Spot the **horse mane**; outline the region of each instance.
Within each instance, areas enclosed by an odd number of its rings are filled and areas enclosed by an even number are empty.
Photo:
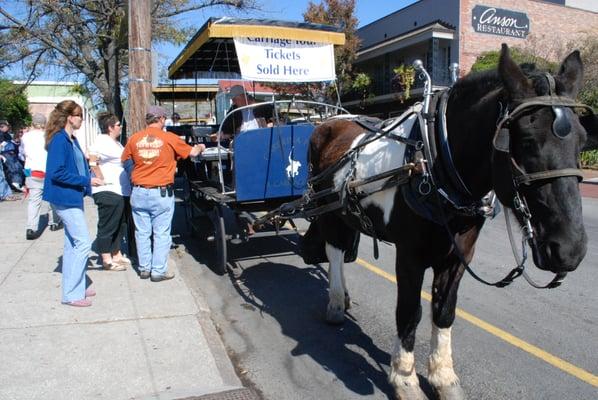
[[[503,88],[503,83],[497,69],[483,71],[470,73],[456,82],[451,89],[453,98],[456,99],[478,99],[483,98],[489,93]],[[543,78],[545,72],[537,68],[534,63],[521,63],[520,67],[525,75],[530,79],[537,95],[543,95],[548,93],[548,84],[547,80]]]

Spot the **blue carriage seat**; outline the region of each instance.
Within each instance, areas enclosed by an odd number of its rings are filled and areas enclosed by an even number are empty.
[[[305,192],[308,177],[307,154],[309,143],[309,139],[314,128],[311,124],[300,125],[278,126],[247,131],[237,135],[233,141],[234,157],[233,175],[234,174],[237,201],[255,201],[286,197],[299,197]]]

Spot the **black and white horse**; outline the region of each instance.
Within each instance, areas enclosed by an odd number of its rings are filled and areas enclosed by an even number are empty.
[[[587,238],[582,219],[582,205],[579,187],[579,155],[588,135],[573,105],[582,81],[583,68],[579,52],[570,53],[554,76],[537,70],[532,66],[519,66],[511,59],[507,46],[503,45],[498,68],[494,71],[470,75],[456,82],[450,91],[446,105],[446,128],[454,167],[473,201],[479,201],[494,188],[504,205],[513,207],[514,198],[526,206],[517,215],[520,225],[532,228],[535,240],[531,241],[535,266],[555,273],[561,278],[580,264],[586,253]],[[421,317],[421,292],[425,269],[433,267],[432,310],[433,329],[428,367],[428,380],[437,390],[442,399],[461,399],[464,395],[453,367],[451,343],[451,328],[454,321],[459,283],[465,269],[462,261],[471,262],[476,241],[484,222],[484,215],[459,213],[440,200],[449,225],[424,217],[409,206],[401,186],[390,186],[358,200],[371,223],[375,237],[396,245],[396,270],[398,291],[396,311],[397,339],[391,362],[390,381],[401,399],[424,399],[415,371],[414,348],[416,329]],[[352,250],[360,228],[338,209],[324,214],[313,222],[325,240],[325,253],[330,264],[327,318],[330,322],[340,323],[349,304],[343,271],[344,255]],[[348,163],[317,184],[316,190],[330,187],[341,188],[348,176],[360,180],[404,165],[405,144],[385,135],[361,148],[354,164]],[[365,130],[353,121],[338,119],[326,122],[316,128],[310,140],[310,160],[314,176],[328,169],[359,144]],[[496,136],[497,122],[501,120],[501,134]]]

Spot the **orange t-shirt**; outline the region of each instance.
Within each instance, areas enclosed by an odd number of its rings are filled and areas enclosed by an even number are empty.
[[[134,185],[138,185],[146,187],[165,186],[173,183],[176,166],[176,160],[179,158],[187,158],[193,148],[188,145],[176,135],[154,127],[149,127],[144,130],[138,132],[130,137],[125,147],[121,157],[123,162],[132,157],[134,164],[131,180]]]

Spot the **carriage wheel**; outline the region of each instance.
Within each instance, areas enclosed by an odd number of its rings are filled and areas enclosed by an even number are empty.
[[[216,207],[215,210],[213,224],[214,222],[214,239],[216,247],[216,262],[214,266],[217,273],[223,276],[227,271],[227,242],[225,224],[224,217],[219,207]]]

